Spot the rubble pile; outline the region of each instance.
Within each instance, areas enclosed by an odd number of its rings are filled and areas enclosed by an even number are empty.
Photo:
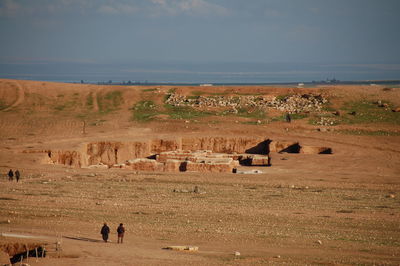
[[[315,121],[314,124],[316,125],[329,126],[333,126],[338,124],[338,122],[336,118],[330,117],[320,117],[319,120]]]
[[[199,108],[209,107],[214,108],[227,107],[235,110],[239,108],[257,107],[262,109],[269,108],[273,108],[290,113],[296,113],[316,111],[321,111],[324,103],[326,103],[327,99],[320,95],[306,94],[299,94],[289,95],[282,97],[249,95],[241,96],[224,96],[226,95],[218,96],[187,96],[171,93],[166,100],[166,103],[173,106],[189,106]]]

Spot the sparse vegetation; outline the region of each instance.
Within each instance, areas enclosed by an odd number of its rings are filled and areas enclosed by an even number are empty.
[[[400,132],[393,131],[389,131],[381,130],[375,131],[356,129],[348,129],[344,130],[340,130],[336,131],[344,134],[353,135],[374,136],[400,136]]]
[[[265,111],[259,108],[249,109],[251,108],[239,108],[238,111],[237,116],[249,118],[260,119],[264,119],[267,117]]]
[[[146,92],[152,92],[157,91],[157,88],[150,88],[148,89],[144,89],[141,91]]]
[[[293,120],[297,120],[304,119],[309,117],[309,114],[303,113],[297,113],[295,114],[290,114],[291,119]],[[272,118],[272,121],[286,121],[286,116],[284,113],[283,115],[275,117]]]
[[[205,92],[201,91],[193,91],[190,93],[194,96],[200,96],[206,94]]]
[[[112,91],[107,93],[104,95],[97,94],[97,99],[100,113],[108,113],[117,110],[120,105],[121,105],[123,101],[122,92],[117,90],[116,91]]]
[[[133,120],[140,122],[147,122],[153,120],[154,116],[158,114],[159,114],[158,108],[154,103],[153,101],[141,101],[137,103],[130,109],[133,111]]]
[[[391,111],[392,106],[393,105],[387,102],[386,103],[388,107],[380,107],[376,104],[371,101],[364,100],[362,101],[357,101],[347,102],[343,105],[342,110],[344,110],[344,115],[340,117],[340,122],[346,124],[351,124],[374,123],[387,123],[391,124],[400,125],[400,113]]]
[[[6,103],[2,100],[0,98],[0,110],[6,109],[7,107]]]
[[[191,119],[208,116],[213,115],[213,113],[211,112],[200,111],[190,107],[186,106],[173,106],[166,104],[164,106],[166,111],[165,115],[166,113],[172,119]]]
[[[86,104],[89,109],[92,109],[93,107],[93,92],[90,92],[86,98]]]

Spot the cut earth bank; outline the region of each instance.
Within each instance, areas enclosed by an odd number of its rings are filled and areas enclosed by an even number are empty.
[[[271,152],[313,154],[332,154],[332,149],[328,147],[304,146],[292,141],[274,141],[269,139],[244,137],[240,138],[214,137],[204,137],[202,138],[177,138],[172,140],[160,139],[146,141],[126,142],[109,142],[105,141],[88,143],[79,151],[29,150],[23,150],[27,153],[44,153],[44,162],[87,168],[126,168],[134,170],[151,171],[184,172],[188,171],[211,172],[235,172],[239,166],[271,166]]]

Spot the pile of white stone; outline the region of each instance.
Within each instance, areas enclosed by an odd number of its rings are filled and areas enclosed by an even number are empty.
[[[220,108],[228,107],[234,110],[241,108],[253,108],[257,107],[262,109],[271,108],[277,109],[289,113],[296,113],[318,111],[322,111],[323,104],[328,101],[320,95],[306,94],[298,94],[281,97],[251,95],[229,96],[222,95],[218,96],[186,96],[173,93],[167,97],[166,103],[173,106],[189,106],[197,108],[211,107]]]

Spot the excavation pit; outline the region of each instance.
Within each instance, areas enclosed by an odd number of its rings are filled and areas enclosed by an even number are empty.
[[[239,166],[260,166],[264,167],[271,166],[271,153],[326,154],[332,154],[332,149],[328,147],[304,146],[295,141],[286,141],[282,140],[274,141],[267,138],[251,137],[202,137],[200,138],[189,138],[161,139],[126,142],[108,141],[91,142],[83,145],[80,150],[65,151],[61,150],[45,150],[45,162],[55,164],[61,164],[79,168],[100,169],[117,168],[138,171],[163,172],[222,172],[231,173]]]

